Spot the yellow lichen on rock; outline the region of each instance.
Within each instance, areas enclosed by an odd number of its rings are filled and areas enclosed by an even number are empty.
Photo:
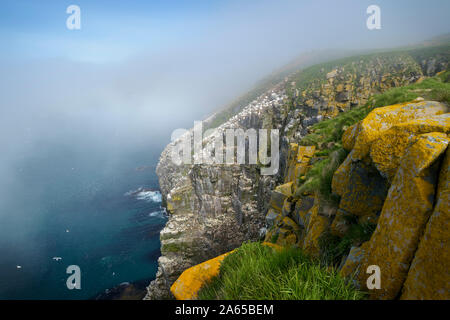
[[[442,114],[447,111],[447,106],[439,102],[429,101],[411,102],[393,105],[380,108],[377,108],[370,112],[368,116],[360,122],[357,128],[357,132],[348,132],[344,141],[348,142],[347,147],[351,145],[351,135],[357,135],[353,147],[353,160],[360,160],[366,157],[370,150],[371,143],[377,139],[382,133],[397,124],[402,123],[419,118]]]
[[[319,208],[316,204],[311,210],[311,215],[309,221],[308,227],[306,231],[306,235],[304,239],[303,248],[306,252],[312,256],[316,257],[320,257],[320,238],[325,232],[329,225],[329,220],[325,217],[318,214]]]
[[[408,270],[426,223],[432,212],[437,181],[438,158],[446,150],[449,140],[444,133],[427,133],[419,136],[417,140],[406,152],[391,186],[378,221],[377,227],[367,245],[366,254],[361,265],[361,270],[365,271],[369,265],[379,265],[381,272],[381,289],[370,291],[371,298],[382,299],[394,299],[399,293],[406,278]],[[363,289],[366,285],[367,275],[361,271],[358,278]]]
[[[297,144],[291,143],[290,146],[288,158],[287,168],[285,176],[285,183],[289,182],[293,182],[297,180],[301,176],[305,174],[308,168],[311,157],[315,154],[315,146],[298,146]]]
[[[283,194],[288,197],[292,195],[292,188],[293,182],[288,182],[288,183],[278,186],[274,190]]]
[[[342,137],[342,147],[348,151],[351,151],[355,145],[356,139],[360,129],[360,122],[359,122],[355,124],[346,129]]]
[[[394,176],[407,147],[418,139],[419,135],[423,133],[434,132],[450,133],[450,114],[444,114],[442,115],[432,116],[425,118],[417,119],[403,123],[398,124],[381,134],[377,140],[372,143],[370,150],[370,157],[380,173],[391,181]]]
[[[214,277],[218,275],[221,263],[226,256],[233,252],[232,251],[192,267],[184,271],[180,276],[173,284],[170,289],[172,293],[177,300],[192,300],[196,299],[199,291],[202,286],[209,281]]]
[[[450,148],[448,148],[441,169],[435,207],[432,215],[429,220],[423,237],[418,248],[404,284],[401,299],[437,299],[446,300],[450,299],[450,212],[449,208],[450,198]]]

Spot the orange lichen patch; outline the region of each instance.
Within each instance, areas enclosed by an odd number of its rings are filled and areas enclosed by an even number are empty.
[[[177,300],[191,300],[196,299],[199,291],[202,286],[213,278],[219,274],[220,264],[226,256],[233,252],[235,250],[224,254],[192,267],[184,271],[171,287],[170,289],[172,293]]]
[[[279,235],[277,239],[276,244],[282,246],[294,246],[297,242],[297,236],[290,230],[282,227],[278,229],[278,231]]]
[[[311,210],[311,214],[307,231],[303,244],[303,248],[306,252],[312,256],[317,257],[320,255],[320,247],[319,242],[320,238],[324,233],[328,227],[330,221],[325,217],[318,214],[318,205],[315,205]]]
[[[291,218],[287,217],[281,218],[279,215],[277,218],[278,221],[276,227],[268,232],[266,235],[266,241],[270,241],[273,236],[277,236],[276,244],[283,246],[292,246],[296,245],[299,240],[300,228]]]
[[[293,182],[289,182],[289,183],[284,184],[276,187],[275,190],[283,194],[288,197],[291,196],[292,196],[292,188]]]
[[[316,150],[315,146],[299,146],[298,150],[297,161],[297,162],[301,163],[308,162],[308,164],[310,160],[313,156]]]
[[[262,244],[264,245],[272,248],[279,252],[280,250],[281,252],[284,248],[282,246],[268,242],[263,242]]]
[[[292,189],[293,183],[291,182],[280,186],[276,187],[274,191],[272,191],[271,198],[269,205],[275,212],[280,213],[282,212],[282,209],[285,203],[285,201],[288,197],[292,196]]]
[[[361,265],[361,270],[358,279],[362,288],[366,288],[366,281],[368,276],[365,271],[369,265],[379,265],[381,272],[381,289],[370,291],[371,298],[380,299],[394,299],[398,295],[407,275],[408,270],[426,223],[432,212],[435,193],[435,187],[438,174],[437,170],[438,158],[446,150],[449,140],[441,133],[428,133],[420,136],[418,140],[406,152],[391,186],[378,221],[377,227],[367,245],[366,254]]]
[[[397,124],[403,123],[414,119],[442,114],[447,111],[446,105],[438,102],[428,101],[422,101],[420,102],[414,101],[412,102],[404,103],[375,109],[369,113],[369,114],[365,119],[360,122],[359,127],[353,149],[354,150],[353,157],[354,160],[361,160],[369,153],[371,143],[375,140],[385,131]]]
[[[420,134],[432,132],[450,133],[450,114],[441,115],[418,119],[396,125],[382,134],[376,141],[374,141],[370,149],[370,157],[381,174],[392,181],[401,160],[408,146],[415,142],[418,138]]]
[[[401,299],[436,299],[450,300],[450,240],[450,212],[449,208],[450,196],[450,148],[448,148],[441,169],[437,194],[437,199],[433,213],[429,220],[423,237],[420,243],[411,266],[406,280],[403,287],[403,292]]]
[[[299,230],[299,226],[290,218],[288,217],[284,217],[282,221],[283,225],[287,227],[286,228],[290,229],[294,231],[298,231]]]
[[[359,122],[355,124],[346,129],[342,137],[342,147],[348,151],[351,151],[353,148],[355,144],[356,139],[360,129],[360,124]]]
[[[295,182],[299,177],[303,175],[307,172],[310,161],[315,152],[315,146],[300,146],[292,143],[290,146],[289,154],[288,158],[287,169],[285,178],[285,182]]]

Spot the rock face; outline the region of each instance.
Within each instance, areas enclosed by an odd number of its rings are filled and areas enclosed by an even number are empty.
[[[439,185],[437,191],[436,201],[433,212],[427,224],[423,238],[421,240],[412,262],[405,282],[403,288],[401,299],[448,299],[450,290],[450,253],[448,249],[450,246],[450,211],[448,207],[450,198],[450,148],[447,148],[446,155],[441,167],[439,178]]]
[[[442,259],[433,267],[439,269],[448,266],[448,248],[443,245],[448,239],[448,233],[436,225],[436,218],[444,224],[449,222],[443,216],[448,215],[448,179],[447,175],[448,163],[440,164],[449,144],[450,117],[444,104],[431,102],[416,102],[376,109],[358,124],[358,131],[352,151],[334,176],[333,185],[336,191],[344,195],[341,199],[340,208],[347,205],[346,197],[342,190],[349,190],[353,193],[361,191],[364,198],[371,193],[366,190],[377,186],[366,184],[362,187],[349,187],[342,183],[342,170],[351,176],[346,180],[352,180],[352,176],[360,173],[348,169],[348,162],[357,163],[364,162],[373,164],[382,176],[389,180],[389,190],[382,204],[377,207],[381,209],[376,228],[369,241],[352,250],[341,271],[345,277],[354,274],[362,289],[367,289],[366,282],[369,275],[365,272],[370,265],[380,266],[381,276],[381,288],[369,291],[371,298],[378,299],[394,299],[403,293],[402,299],[449,298],[448,283],[448,269],[435,273],[429,279],[424,277],[434,269],[427,269],[429,261],[425,261],[426,256]],[[358,141],[364,141],[364,151],[358,145]],[[438,194],[435,190],[439,180]],[[382,198],[375,196],[377,203]],[[358,215],[359,209],[351,213]],[[353,128],[348,134],[355,134]],[[377,133],[372,128],[380,128]],[[344,136],[344,140],[349,141],[349,137]],[[418,118],[413,117],[415,111]]]
[[[335,232],[343,234],[346,230],[345,216],[349,214],[365,216],[369,208],[376,207],[370,214],[376,216],[381,210],[394,169],[388,165],[383,173],[378,172],[384,167],[382,162],[366,161],[370,155],[370,150],[366,150],[359,132],[370,132],[364,141],[374,141],[380,130],[367,129],[362,123],[350,129],[343,144],[351,150],[361,144],[359,155],[352,151],[353,155],[359,162],[355,164],[353,158],[348,161],[348,168],[341,169],[358,173],[349,179],[344,175],[339,183],[336,177],[336,190],[340,187],[344,200],[339,210],[315,198],[313,194],[302,194],[295,198],[295,180],[305,175],[314,157],[315,149],[294,143],[308,132],[308,127],[320,121],[334,116],[357,105],[365,103],[371,95],[395,86],[406,85],[416,81],[424,75],[422,67],[410,57],[398,55],[394,57],[370,56],[321,70],[316,77],[298,84],[295,75],[249,104],[238,114],[232,117],[203,139],[203,146],[211,145],[214,141],[211,137],[228,129],[278,129],[280,133],[280,166],[277,174],[264,176],[260,172],[261,165],[239,164],[187,164],[177,165],[172,160],[172,152],[180,141],[175,141],[168,145],[162,154],[157,169],[161,190],[170,218],[161,233],[161,256],[158,261],[159,266],[156,278],[148,288],[147,299],[162,299],[173,298],[169,289],[184,270],[235,249],[244,241],[264,238],[280,245],[300,245],[313,255],[320,255],[320,236],[331,227]],[[436,123],[420,124],[411,124],[403,132],[428,133],[444,133],[439,118]],[[414,105],[426,115],[434,108],[436,116],[443,112],[438,104],[420,109],[419,104]],[[367,187],[355,193],[345,191],[354,184]],[[364,200],[368,202],[351,211],[351,202]],[[429,136],[420,139],[437,138],[443,146],[443,136]],[[395,129],[400,131],[390,131],[395,137],[401,134],[401,129]],[[392,159],[398,159],[400,151],[392,153]],[[408,117],[406,113],[403,119],[396,122],[404,123]],[[333,221],[335,216],[340,216],[342,221]],[[412,142],[405,137],[405,146]],[[370,180],[373,175],[377,175],[377,180]],[[380,148],[380,153],[388,151]],[[192,135],[193,129],[187,135]]]
[[[153,299],[172,298],[169,289],[172,284],[185,269],[236,248],[243,242],[250,239],[259,239],[264,231],[264,219],[270,197],[270,191],[275,185],[280,175],[262,176],[257,165],[223,164],[198,164],[177,166],[172,162],[171,155],[176,143],[172,143],[164,150],[157,168],[157,173],[160,178],[161,191],[166,201],[170,215],[168,223],[160,234],[162,255],[158,261],[159,265],[157,277],[149,286],[147,298]],[[284,110],[284,101],[286,97],[283,92],[270,92],[251,104],[238,115],[216,129],[216,132],[222,132],[229,128],[246,130],[252,128],[270,128],[281,129],[283,125],[281,114]],[[207,136],[202,143],[207,144],[214,142]]]

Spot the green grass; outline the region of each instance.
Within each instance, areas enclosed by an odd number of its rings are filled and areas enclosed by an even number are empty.
[[[408,86],[400,87],[391,89],[382,94],[377,95],[371,98],[368,104],[370,109],[391,105],[393,104],[407,102],[415,99],[420,96],[427,100],[431,100],[444,102],[450,105],[450,71],[446,71],[441,75],[426,79],[420,83],[415,84]]]
[[[321,237],[319,244],[321,249],[322,256],[321,259],[322,263],[329,265],[338,265],[340,262],[343,256],[347,255],[352,246],[360,246],[364,242],[368,241],[376,228],[376,224],[372,223],[354,223],[349,228],[345,235],[341,238],[328,233]]]
[[[331,188],[332,179],[335,172],[348,155],[347,151],[340,147],[336,148],[338,149],[333,150],[330,156],[326,157],[315,164],[312,167],[307,173],[304,179],[298,180],[299,187],[296,191],[295,197],[298,198],[305,193],[309,194],[314,193],[323,200],[328,202],[337,204],[339,201],[339,197],[333,194]]]
[[[247,300],[356,300],[365,298],[364,294],[353,287],[351,283],[338,275],[336,271],[330,270],[307,257],[300,249],[292,248],[287,248],[280,252],[259,243],[244,243],[238,250],[225,258],[220,267],[220,274],[199,291],[199,300],[233,300],[238,299]]]

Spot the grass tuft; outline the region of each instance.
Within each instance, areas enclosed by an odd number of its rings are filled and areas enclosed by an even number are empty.
[[[307,257],[300,249],[288,248],[278,252],[271,248],[258,243],[244,243],[238,250],[225,258],[220,267],[220,274],[200,290],[198,299],[205,300],[319,300],[356,300],[363,299],[365,295],[353,287],[351,283],[338,275],[335,270],[330,270]]]
[[[376,228],[376,224],[372,223],[356,223],[351,225],[349,229],[342,238],[334,236],[329,233],[322,236],[319,243],[321,249],[322,255],[321,259],[323,263],[330,265],[338,265],[343,257],[348,254],[352,246],[360,246],[364,242],[368,241]]]

